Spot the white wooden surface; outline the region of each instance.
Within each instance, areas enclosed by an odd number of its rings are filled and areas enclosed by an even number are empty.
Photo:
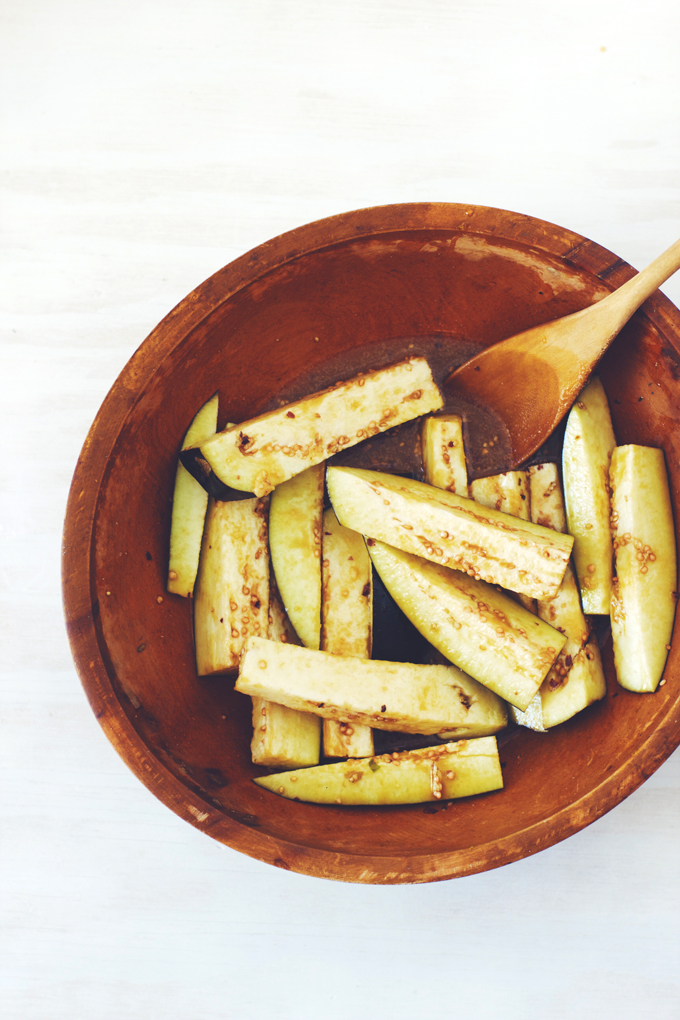
[[[366,205],[415,200],[465,201],[514,209],[563,224],[593,238],[640,267],[680,235],[680,8],[675,0],[573,0],[569,5],[533,0],[67,0],[5,0],[1,10],[3,270],[1,404],[2,470],[2,892],[1,1009],[4,1020],[264,1020],[410,1018],[453,1013],[476,1020],[530,1020],[581,1017],[671,1019],[680,1016],[679,754],[675,754],[636,794],[590,828],[542,854],[492,873],[430,886],[389,888],[346,886],[280,872],[219,846],[177,818],[138,783],[105,740],[82,694],[63,631],[59,584],[60,530],[72,468],[95,412],[121,367],[159,319],[199,281],[259,242],[312,219]],[[679,279],[663,288],[680,303]]]

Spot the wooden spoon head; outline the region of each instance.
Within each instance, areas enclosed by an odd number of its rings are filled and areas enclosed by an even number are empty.
[[[477,407],[483,407],[495,424],[494,471],[514,470],[526,461],[548,438],[562,419],[583,387],[593,367],[593,360],[570,343],[570,334],[577,332],[583,312],[578,312],[562,319],[533,328],[485,349],[464,364],[448,377],[445,387]]]

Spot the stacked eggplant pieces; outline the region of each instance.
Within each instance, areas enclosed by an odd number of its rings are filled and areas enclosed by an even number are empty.
[[[584,609],[589,613],[610,613],[617,680],[625,689],[642,693],[654,692],[662,681],[675,616],[677,571],[674,526],[663,450],[636,445],[617,446],[604,390],[596,376],[580,395],[569,416],[564,443],[563,468],[567,498],[567,525],[575,539],[574,556]]]
[[[663,670],[674,616],[675,560],[672,520],[662,452],[640,447],[615,447],[606,399],[597,378],[582,392],[568,419],[564,451],[565,508],[557,466],[549,463],[468,483],[461,418],[439,412],[443,402],[425,359],[413,357],[388,368],[362,375],[216,434],[216,397],[199,411],[184,440],[221,481],[247,498],[227,501],[207,497],[200,484],[178,469],[174,503],[168,590],[192,597],[198,675],[239,672],[235,689],[253,698],[252,758],[256,764],[289,771],[255,779],[258,784],[287,798],[334,804],[402,804],[467,796],[500,789],[503,784],[495,735],[507,725],[508,711],[518,724],[544,732],[606,695],[599,650],[587,613],[611,613],[617,671],[621,684],[635,690],[655,690]],[[383,473],[324,464],[335,453],[414,418],[420,418],[425,482]],[[429,662],[405,663],[372,659],[373,568],[400,609],[430,645]],[[441,743],[412,750],[375,755],[374,730],[423,735]],[[324,481],[332,505],[324,510]],[[320,755],[340,761],[319,766]]]

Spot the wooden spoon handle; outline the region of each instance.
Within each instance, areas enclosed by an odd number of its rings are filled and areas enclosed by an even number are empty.
[[[601,308],[607,307],[617,325],[615,327],[618,331],[646,299],[664,282],[680,268],[680,240],[678,240],[655,259],[644,269],[599,303]]]
[[[525,349],[544,359],[556,359],[562,366],[565,379],[571,377],[575,386],[580,388],[593,367],[622,328],[644,301],[667,279],[680,268],[680,240],[678,240],[644,269],[612,293],[579,311],[541,327],[535,327],[511,340],[516,350]],[[580,368],[576,368],[574,357],[580,361]]]

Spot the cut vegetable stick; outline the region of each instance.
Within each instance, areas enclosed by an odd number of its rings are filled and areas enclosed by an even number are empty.
[[[525,471],[512,471],[472,481],[470,494],[472,498],[484,505],[545,526],[542,521],[537,521],[531,514],[531,502],[532,494],[529,479],[529,473]],[[509,715],[519,724],[540,732],[546,732],[542,720],[542,708],[539,690],[537,691],[524,712],[509,702]],[[525,595],[515,595],[527,611],[537,614],[537,601]]]
[[[210,499],[208,508],[194,601],[194,636],[198,676],[236,671],[245,640],[250,635],[265,635],[268,630],[269,574],[267,536],[267,499],[230,502],[220,502]]]
[[[314,803],[362,805],[407,804],[458,798],[501,789],[503,782],[496,741],[494,736],[417,750],[332,764],[255,779],[257,785],[285,797]]]
[[[444,732],[462,737],[488,735],[502,729],[506,721],[505,707],[500,699],[453,666],[418,665],[335,656],[329,653],[276,643],[260,638],[251,638],[242,657],[236,690],[328,718],[355,722],[385,730],[428,735]]]
[[[566,513],[558,466],[552,462],[532,466],[528,469],[529,479],[531,520],[535,523],[562,533],[567,533]]]
[[[566,636],[565,644],[540,689],[541,702],[544,707],[544,727],[549,728],[566,720],[592,703],[605,697],[606,684],[596,639],[590,637],[590,621],[582,614],[578,588],[573,572],[569,566],[558,596],[551,602],[539,602],[539,614]]]
[[[362,536],[340,525],[332,509],[327,509],[323,517],[322,605],[322,649],[333,654],[370,658],[372,643],[372,581],[371,562]],[[329,757],[363,757],[373,754],[374,748],[371,728],[325,718],[323,725],[323,743],[325,755]]]
[[[173,496],[167,590],[171,593],[187,597],[192,597],[197,573],[204,525],[208,502],[208,495],[201,485],[192,477],[182,464],[178,462]],[[184,438],[182,449],[200,444],[216,432],[219,394],[215,395],[203,405],[194,418]]]
[[[201,452],[219,478],[229,486],[262,495],[307,468],[374,435],[441,407],[443,402],[425,358],[414,357],[378,371],[364,373],[330,388],[226,430],[201,445]]]
[[[593,702],[605,696],[606,686],[599,650],[594,638],[590,643],[590,621],[583,615],[578,588],[572,569],[568,567],[558,594],[553,600],[538,601],[538,615],[566,636],[565,644],[539,691],[539,703],[530,705],[526,717],[511,708],[511,714],[517,723],[536,730],[549,728],[567,720]],[[532,516],[556,530],[567,527],[557,465],[545,464],[532,469]],[[535,504],[533,498],[534,491],[538,494]],[[539,716],[543,726],[538,724]]]
[[[603,698],[606,693],[606,685],[599,648],[596,640],[593,636],[577,654],[565,676],[549,675],[540,690],[543,724],[547,728],[551,728],[571,718],[594,702]]]
[[[567,640],[560,653],[562,657],[573,656],[585,645],[590,633],[590,624],[582,611],[578,587],[571,567],[567,567],[561,588],[553,600],[539,600],[538,605],[538,615],[565,636]]]
[[[423,428],[423,456],[425,479],[427,483],[473,499],[483,505],[528,520],[529,509],[526,472],[520,471],[491,476],[475,480],[468,487],[462,430],[462,418],[452,415],[426,419]],[[524,595],[515,595],[521,604],[531,612],[536,612],[536,600]]]
[[[527,472],[522,470],[502,473],[474,480],[470,487],[470,495],[477,502],[486,507],[501,511],[524,520],[530,520],[530,492]],[[536,600],[526,595],[521,594],[517,596],[522,605],[532,613],[536,613]]]
[[[467,467],[465,457],[461,417],[457,415],[443,415],[424,419],[421,436],[424,473],[425,481],[430,485],[468,497]]]
[[[343,525],[402,550],[459,570],[472,576],[533,597],[552,597],[558,590],[568,562],[574,539],[491,509],[483,508],[472,500],[410,479],[358,469],[333,467],[327,471],[328,491],[338,519]]]
[[[615,665],[618,682],[627,689],[640,692],[654,692],[662,676],[671,640],[676,603],[677,565],[672,511],[663,450],[629,444],[615,449],[611,464],[612,514],[617,575],[612,591],[611,619]]]
[[[340,721],[328,719],[322,719],[323,752],[326,757],[333,758],[362,757],[372,754],[374,750],[373,732],[371,727],[348,721]]]
[[[251,743],[252,762],[261,766],[295,768],[319,764],[321,722],[318,716],[308,713],[304,713],[255,697],[253,701],[253,735]],[[284,643],[299,644],[298,639],[284,611],[273,575],[270,575],[269,624],[269,639]]]
[[[301,644],[300,640],[293,627],[287,615],[276,583],[276,579],[270,564],[269,593],[269,629],[268,636],[270,640],[297,645]]]
[[[584,613],[609,614],[611,592],[613,552],[609,520],[609,466],[615,442],[607,399],[600,380],[594,376],[570,411],[566,427],[563,449],[563,474],[568,531],[574,538],[574,556]]]
[[[523,471],[511,472],[476,480],[468,488],[466,466],[463,452],[462,421],[458,416],[451,416],[455,430],[450,437],[451,451],[447,449],[449,436],[441,429],[430,438],[431,453],[426,442],[426,431],[423,429],[423,454],[426,481],[440,488],[447,488],[461,495],[470,495],[476,502],[526,520],[530,519],[530,496],[527,483],[527,473]],[[543,730],[540,696],[537,692],[524,713],[510,704],[510,715],[523,717],[524,725]],[[536,600],[526,595],[514,594],[515,598],[530,612],[536,614]],[[438,455],[441,466],[438,474],[433,470],[428,471],[428,459],[426,449],[431,462]],[[444,419],[433,418],[426,421],[433,424]],[[449,475],[453,484],[445,484]],[[462,472],[460,465],[462,459]]]
[[[278,587],[286,612],[302,643],[311,648],[319,649],[321,618],[321,540],[325,468],[323,463],[314,466],[278,486],[271,497],[269,517],[269,540],[271,559]]]
[[[251,756],[254,763],[262,766],[291,768],[318,765],[320,755],[321,725],[319,717],[312,714],[299,711],[253,696]]]
[[[472,499],[482,505],[524,520],[530,520],[530,504],[528,478],[527,472],[523,470],[507,472],[473,480],[470,486],[470,494]]]
[[[340,525],[333,510],[328,508],[323,516],[322,604],[323,608],[322,649],[337,655],[349,655],[362,658],[370,658],[372,643],[372,600],[371,563],[364,539],[360,534]]]
[[[577,584],[572,569],[568,566],[561,586],[556,596],[547,600],[539,600],[537,607],[538,615],[566,636],[567,640],[560,654],[561,665],[569,657],[574,658],[587,642],[590,632],[590,624],[583,613]],[[544,464],[530,468],[531,502],[531,512],[532,520],[556,531],[562,532],[566,531],[566,518],[558,468],[553,464]]]
[[[564,637],[493,586],[370,539],[369,552],[386,588],[405,614],[429,642],[467,674],[522,710],[526,709],[549,670],[564,642]]]

